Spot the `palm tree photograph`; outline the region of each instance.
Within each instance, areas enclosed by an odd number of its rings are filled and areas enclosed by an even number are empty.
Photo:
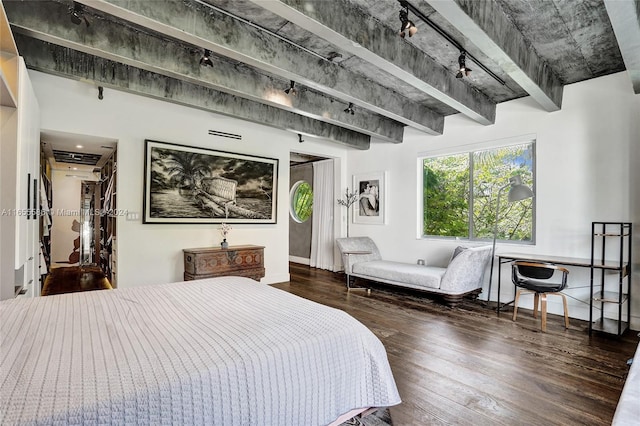
[[[259,157],[155,141],[145,140],[145,176],[144,223],[276,223],[276,198],[278,159]]]

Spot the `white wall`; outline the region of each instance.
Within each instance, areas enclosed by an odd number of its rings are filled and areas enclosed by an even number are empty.
[[[627,74],[621,73],[565,86],[562,111],[550,113],[544,111],[528,97],[498,105],[495,125],[482,126],[460,115],[446,117],[444,136],[429,136],[407,128],[403,144],[372,143],[370,151],[347,150],[336,144],[309,141],[299,145],[295,134],[206,112],[106,89],[104,101],[98,101],[95,86],[31,71],[30,75],[41,107],[43,129],[114,138],[118,140],[118,208],[142,212],[144,138],[271,157],[280,159],[278,190],[278,225],[246,225],[234,227],[231,243],[265,245],[266,284],[288,280],[288,210],[289,152],[293,150],[337,158],[336,194],[341,194],[351,183],[352,174],[388,170],[387,225],[350,224],[351,236],[368,235],[376,241],[386,259],[413,262],[422,257],[432,264],[444,265],[458,242],[416,238],[418,218],[417,159],[419,155],[446,148],[535,134],[537,142],[536,246],[499,245],[496,251],[515,251],[577,257],[590,257],[590,230],[592,221],[640,221],[640,198],[635,187],[640,180],[640,155],[635,145],[640,141],[640,96],[634,95]],[[119,287],[168,282],[182,279],[182,248],[218,245],[217,225],[146,225],[120,217],[118,221],[119,255]],[[569,294],[584,302],[571,301],[570,312],[572,317],[588,319],[588,290],[580,287],[588,286],[588,269],[572,268]],[[640,330],[640,275],[636,271],[632,327]],[[243,134],[242,141],[207,136],[208,129]],[[345,210],[336,206],[336,235],[345,235]],[[503,273],[502,300],[511,298],[513,292],[508,273]],[[494,277],[491,299],[496,300],[497,286]],[[561,312],[559,305],[551,304],[550,312]],[[640,254],[640,244],[634,245],[635,260]],[[640,230],[636,230],[634,241],[640,241]]]
[[[498,104],[495,125],[486,126],[480,125],[459,114],[445,118],[445,135],[429,136],[409,129],[405,131],[404,143],[400,145],[376,144],[368,151],[349,151],[347,174],[388,170],[387,225],[351,225],[351,236],[369,235],[377,242],[384,259],[413,262],[422,257],[432,264],[445,265],[452,251],[461,242],[418,238],[418,178],[417,159],[419,155],[469,145],[535,133],[537,154],[536,198],[537,208],[535,246],[499,244],[496,251],[533,253],[586,258],[590,257],[591,221],[639,221],[640,215],[637,184],[640,180],[640,157],[637,146],[640,141],[640,96],[634,95],[626,72],[565,86],[561,111],[550,113],[544,111],[529,97]],[[567,293],[587,303],[571,300],[570,316],[588,319],[588,289],[576,287],[589,286],[589,270],[585,268],[572,268],[570,275],[571,288]],[[635,293],[632,313],[634,329],[640,329],[640,273],[634,275]],[[513,290],[508,269],[503,268],[501,301],[512,300]],[[640,252],[640,228],[637,227],[634,248],[636,263]],[[494,273],[492,300],[497,298],[497,278]],[[561,313],[561,305],[554,304],[549,311]]]
[[[279,159],[277,224],[249,225],[235,225],[228,239],[232,245],[253,244],[265,246],[265,261],[266,275],[261,282],[270,283],[288,281],[288,246],[289,152],[293,150],[337,158],[337,174],[344,178],[346,171],[345,161],[338,161],[346,156],[346,149],[339,145],[326,142],[315,142],[308,136],[301,145],[296,134],[161,101],[106,89],[102,101],[98,100],[95,86],[30,70],[30,76],[40,104],[42,117],[42,129],[118,139],[117,156],[117,208],[142,214],[144,155],[144,140],[148,139],[274,158]],[[174,225],[142,224],[141,219],[129,221],[123,216],[117,218],[118,252],[118,287],[123,288],[147,284],[156,284],[182,280],[183,268],[182,248],[217,246],[220,240],[218,225]],[[207,135],[210,129],[242,135],[242,140],[229,139]],[[336,232],[340,231],[341,223],[336,223]]]

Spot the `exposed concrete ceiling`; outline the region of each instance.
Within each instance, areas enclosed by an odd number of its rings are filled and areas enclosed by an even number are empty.
[[[20,53],[29,67],[45,72],[228,115],[359,149],[368,149],[372,137],[381,142],[401,143],[405,125],[433,135],[444,132],[444,117],[459,112],[486,126],[494,123],[497,103],[529,95],[546,111],[561,110],[563,85],[628,69],[637,94],[640,83],[638,0],[384,0],[79,0],[25,1],[3,0]],[[401,38],[399,12],[405,6],[418,31],[411,37]],[[466,51],[466,66],[472,69],[471,75],[456,79],[460,50]],[[205,49],[211,51],[211,66],[199,65]],[[283,92],[295,81],[296,96]],[[355,113],[344,112],[351,102]]]

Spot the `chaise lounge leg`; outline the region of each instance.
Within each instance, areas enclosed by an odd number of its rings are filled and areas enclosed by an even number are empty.
[[[457,306],[463,299],[464,295],[444,295],[443,298],[445,302],[448,306],[453,307]]]

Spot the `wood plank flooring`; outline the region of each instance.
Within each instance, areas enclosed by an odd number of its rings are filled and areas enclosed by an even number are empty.
[[[46,278],[41,292],[41,296],[93,290],[113,289],[101,268],[95,265],[85,265],[83,266],[78,266],[60,267],[52,268]]]
[[[385,345],[403,403],[390,409],[394,425],[610,425],[628,371],[627,360],[633,356],[639,339],[636,332],[628,332],[621,338],[595,334],[589,339],[587,322],[571,319],[571,327],[565,331],[562,316],[549,315],[546,334],[541,332],[539,320],[533,319],[529,310],[520,310],[516,323],[511,320],[511,308],[499,316],[479,301],[466,300],[453,309],[426,295],[377,285],[369,295],[363,291],[346,292],[343,275],[291,263],[291,281],[273,286],[308,299],[346,311],[372,330]]]

